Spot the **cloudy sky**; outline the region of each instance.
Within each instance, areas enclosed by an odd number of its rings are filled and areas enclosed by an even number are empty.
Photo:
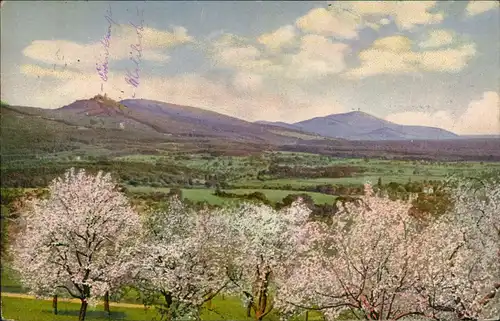
[[[499,80],[500,60],[500,22],[499,1],[346,2],[342,1],[296,2],[249,1],[243,2],[201,2],[39,1],[4,1],[1,10],[1,99],[12,105],[58,108],[79,99],[89,98],[101,92],[118,100],[135,97],[200,107],[245,119],[295,122],[309,118],[358,109],[397,123],[442,127],[460,134],[500,134]],[[127,71],[134,76],[136,88],[127,80]],[[109,70],[98,72],[107,60]]]

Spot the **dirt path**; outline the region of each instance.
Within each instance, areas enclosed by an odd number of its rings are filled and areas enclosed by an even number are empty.
[[[1,296],[5,297],[9,297],[27,299],[36,299],[36,297],[31,295],[15,293],[3,292],[1,292]],[[143,308],[144,310],[144,305],[136,304],[124,303],[114,302],[110,302],[110,307],[114,307],[135,308]],[[77,299],[58,298],[58,301],[65,302],[78,303],[79,305],[80,301],[81,300]],[[48,299],[42,299],[48,301],[52,301],[51,297]],[[104,302],[100,302],[101,305]]]

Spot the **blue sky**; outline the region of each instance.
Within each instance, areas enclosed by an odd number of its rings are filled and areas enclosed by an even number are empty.
[[[1,10],[1,99],[12,104],[56,109],[79,99],[89,98],[102,91],[115,99],[144,98],[204,108],[249,120],[270,120],[294,122],[314,117],[358,109],[398,123],[441,127],[462,134],[500,134],[499,79],[500,61],[500,17],[498,1],[419,1],[354,2],[326,1],[279,2],[153,1],[127,2],[113,1],[4,1]],[[95,66],[102,66],[107,56],[109,66],[104,81]],[[136,88],[126,81],[127,69],[136,75]],[[101,42],[110,29],[109,43]]]

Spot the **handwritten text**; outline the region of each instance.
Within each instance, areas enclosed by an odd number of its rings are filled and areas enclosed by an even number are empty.
[[[129,23],[135,28],[138,39],[137,43],[129,46],[134,50],[130,52],[131,57],[129,58],[135,63],[135,69],[133,73],[127,68],[127,74],[125,77],[125,81],[136,89],[139,85],[140,81],[139,67],[142,55],[142,32],[144,31],[144,27],[143,10],[141,12],[137,7],[137,15],[141,17],[140,24],[141,25],[137,25],[131,22]],[[135,97],[135,92],[132,96]]]
[[[101,41],[102,44],[105,50],[104,59],[104,61],[100,61],[99,63],[96,63],[96,69],[99,75],[103,81],[107,81],[108,79],[108,73],[109,55],[109,51],[111,35],[111,28],[112,24],[113,24],[117,25],[112,18],[111,6],[110,6],[107,12],[108,13],[105,17],[105,18],[108,22],[109,23],[108,30],[105,36]]]

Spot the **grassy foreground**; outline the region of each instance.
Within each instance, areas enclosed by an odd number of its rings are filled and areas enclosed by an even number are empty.
[[[70,321],[78,319],[79,304],[60,300],[58,303],[58,315],[54,315],[52,311],[52,304],[50,300],[43,300],[28,298],[11,297],[2,295],[2,310],[4,318],[20,321]],[[158,319],[158,315],[153,307],[147,309],[140,305],[133,307],[122,307],[115,304],[111,303],[111,313],[109,316],[103,310],[103,305],[88,308],[86,320],[91,321],[111,320],[136,321],[146,321]],[[203,320],[253,320],[246,317],[244,308],[239,300],[232,298],[229,299],[215,298],[211,306],[211,310],[205,309],[202,315]],[[309,321],[322,320],[319,314],[311,312],[309,315]],[[274,321],[278,321],[279,317],[275,314],[271,313],[265,320]],[[296,318],[296,321],[305,320],[304,316]]]
[[[26,295],[26,290],[22,288],[17,275],[10,267],[4,266],[1,271],[2,307],[3,316],[8,319],[12,319],[18,321],[70,321],[77,320],[80,304],[76,302],[68,302],[69,300],[61,297],[58,302],[58,315],[54,315],[52,311],[52,304],[51,300],[34,299],[33,297]],[[111,321],[120,320],[133,321],[137,320],[146,321],[158,319],[158,315],[153,307],[146,309],[135,299],[136,295],[135,291],[129,291],[120,302],[110,302],[111,315],[109,316],[104,312],[102,304],[93,307],[89,307],[86,320],[91,321],[106,320]],[[203,320],[253,320],[246,317],[246,310],[238,298],[225,296],[227,297],[216,297],[212,302],[210,309],[206,308],[202,314]],[[309,315],[309,321],[322,320],[321,314],[312,312]],[[278,321],[279,317],[276,313],[272,313],[264,319],[270,321]],[[306,319],[303,317],[298,317],[297,321]]]

